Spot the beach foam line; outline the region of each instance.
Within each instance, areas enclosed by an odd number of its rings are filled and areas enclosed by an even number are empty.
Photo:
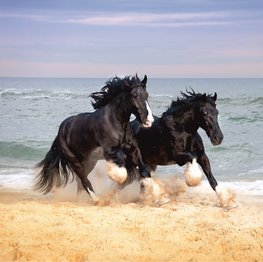
[[[218,183],[221,187],[232,190],[238,194],[246,195],[261,196],[263,195],[263,180],[257,180],[253,181],[238,181],[222,182],[218,181]],[[213,192],[208,182],[203,180],[197,190],[200,190],[200,192],[209,193],[209,192]]]
[[[23,189],[27,189],[32,187],[33,183],[33,179],[37,172],[37,170],[32,168],[0,168],[0,186],[9,188],[14,189],[18,188]],[[238,194],[246,195],[263,196],[263,180],[245,181],[231,181],[227,182],[218,180],[218,183],[221,187],[235,191]],[[106,186],[112,185],[113,181],[112,183],[107,176],[102,165],[100,171],[98,167],[92,172],[90,173],[89,178],[93,180],[93,183],[98,183],[97,190],[101,187],[102,183],[104,188]],[[202,181],[199,186],[192,189],[202,193],[214,193],[208,182],[204,177]],[[178,177],[178,180],[182,180],[182,183],[184,183],[183,176],[180,175],[176,176],[164,176],[160,175],[156,176],[161,180],[170,180],[171,184],[175,183],[174,182],[174,177]]]

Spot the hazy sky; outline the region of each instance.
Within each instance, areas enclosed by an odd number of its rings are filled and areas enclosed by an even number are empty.
[[[150,77],[263,77],[263,0],[257,0],[122,0],[0,0],[0,76],[95,77],[107,77],[129,75],[137,73],[141,76],[146,74]]]

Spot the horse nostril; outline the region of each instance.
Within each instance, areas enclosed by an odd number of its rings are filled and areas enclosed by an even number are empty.
[[[143,125],[143,127],[148,128],[152,126],[152,122],[148,120],[146,120],[146,121]]]
[[[218,145],[221,144],[221,143],[223,139],[223,137],[221,136],[214,136],[213,138],[214,144]]]

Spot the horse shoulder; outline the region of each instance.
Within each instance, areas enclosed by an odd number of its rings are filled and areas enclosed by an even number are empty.
[[[195,133],[197,134],[193,135],[192,140],[193,150],[196,150],[204,152],[205,151],[203,142],[201,137],[197,132]]]

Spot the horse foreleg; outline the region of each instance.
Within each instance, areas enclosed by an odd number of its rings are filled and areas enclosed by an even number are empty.
[[[210,162],[206,154],[204,153],[200,154],[202,155],[199,154],[197,158],[197,161],[198,163],[201,167],[208,180],[209,183],[213,190],[216,191],[216,186],[217,188],[218,184],[215,178],[212,173],[211,168]]]
[[[191,153],[185,152],[181,152],[183,153],[177,153],[173,155],[173,158],[178,165],[181,166],[185,165],[185,164],[193,161],[194,157],[195,156]]]
[[[130,153],[131,159],[134,164],[139,171],[141,177],[144,178],[151,178],[151,174],[149,170],[146,167],[146,166],[143,161],[142,158],[140,151],[138,147],[132,146],[130,150]]]
[[[197,161],[195,157],[192,161],[192,163],[190,162],[187,163],[186,166],[184,173],[185,181],[187,185],[193,187],[199,185],[202,179],[203,174],[201,170],[196,161]]]
[[[198,165],[197,166],[196,158],[197,158],[195,154],[194,153],[186,152],[182,152],[180,153],[176,153],[173,157],[174,161],[180,166],[182,166],[186,164],[186,168],[184,172],[185,181],[188,186],[197,186],[200,182],[202,178],[202,173]]]
[[[105,149],[104,153],[104,157],[106,161],[107,165],[107,174],[109,178],[119,184],[123,184],[127,178],[127,171],[125,167],[126,156],[124,152],[119,148],[111,148],[113,149],[106,151]]]
[[[226,209],[230,209],[236,207],[237,205],[234,200],[235,196],[232,192],[227,189],[223,188],[221,188],[218,184],[211,171],[210,161],[205,153],[204,153],[200,156],[199,156],[197,160],[200,165],[202,168],[209,182],[209,183],[212,188],[216,193],[220,207],[222,207]]]
[[[128,174],[127,176],[127,171],[125,167],[121,167],[112,162],[106,162],[107,164],[107,174],[110,179],[114,181],[118,184],[120,185],[124,183],[126,181]]]
[[[121,167],[125,166],[126,159],[127,157],[125,153],[123,152],[121,148],[117,147],[118,148],[111,148],[111,150],[104,150],[104,157],[106,161],[115,163],[117,166]]]

